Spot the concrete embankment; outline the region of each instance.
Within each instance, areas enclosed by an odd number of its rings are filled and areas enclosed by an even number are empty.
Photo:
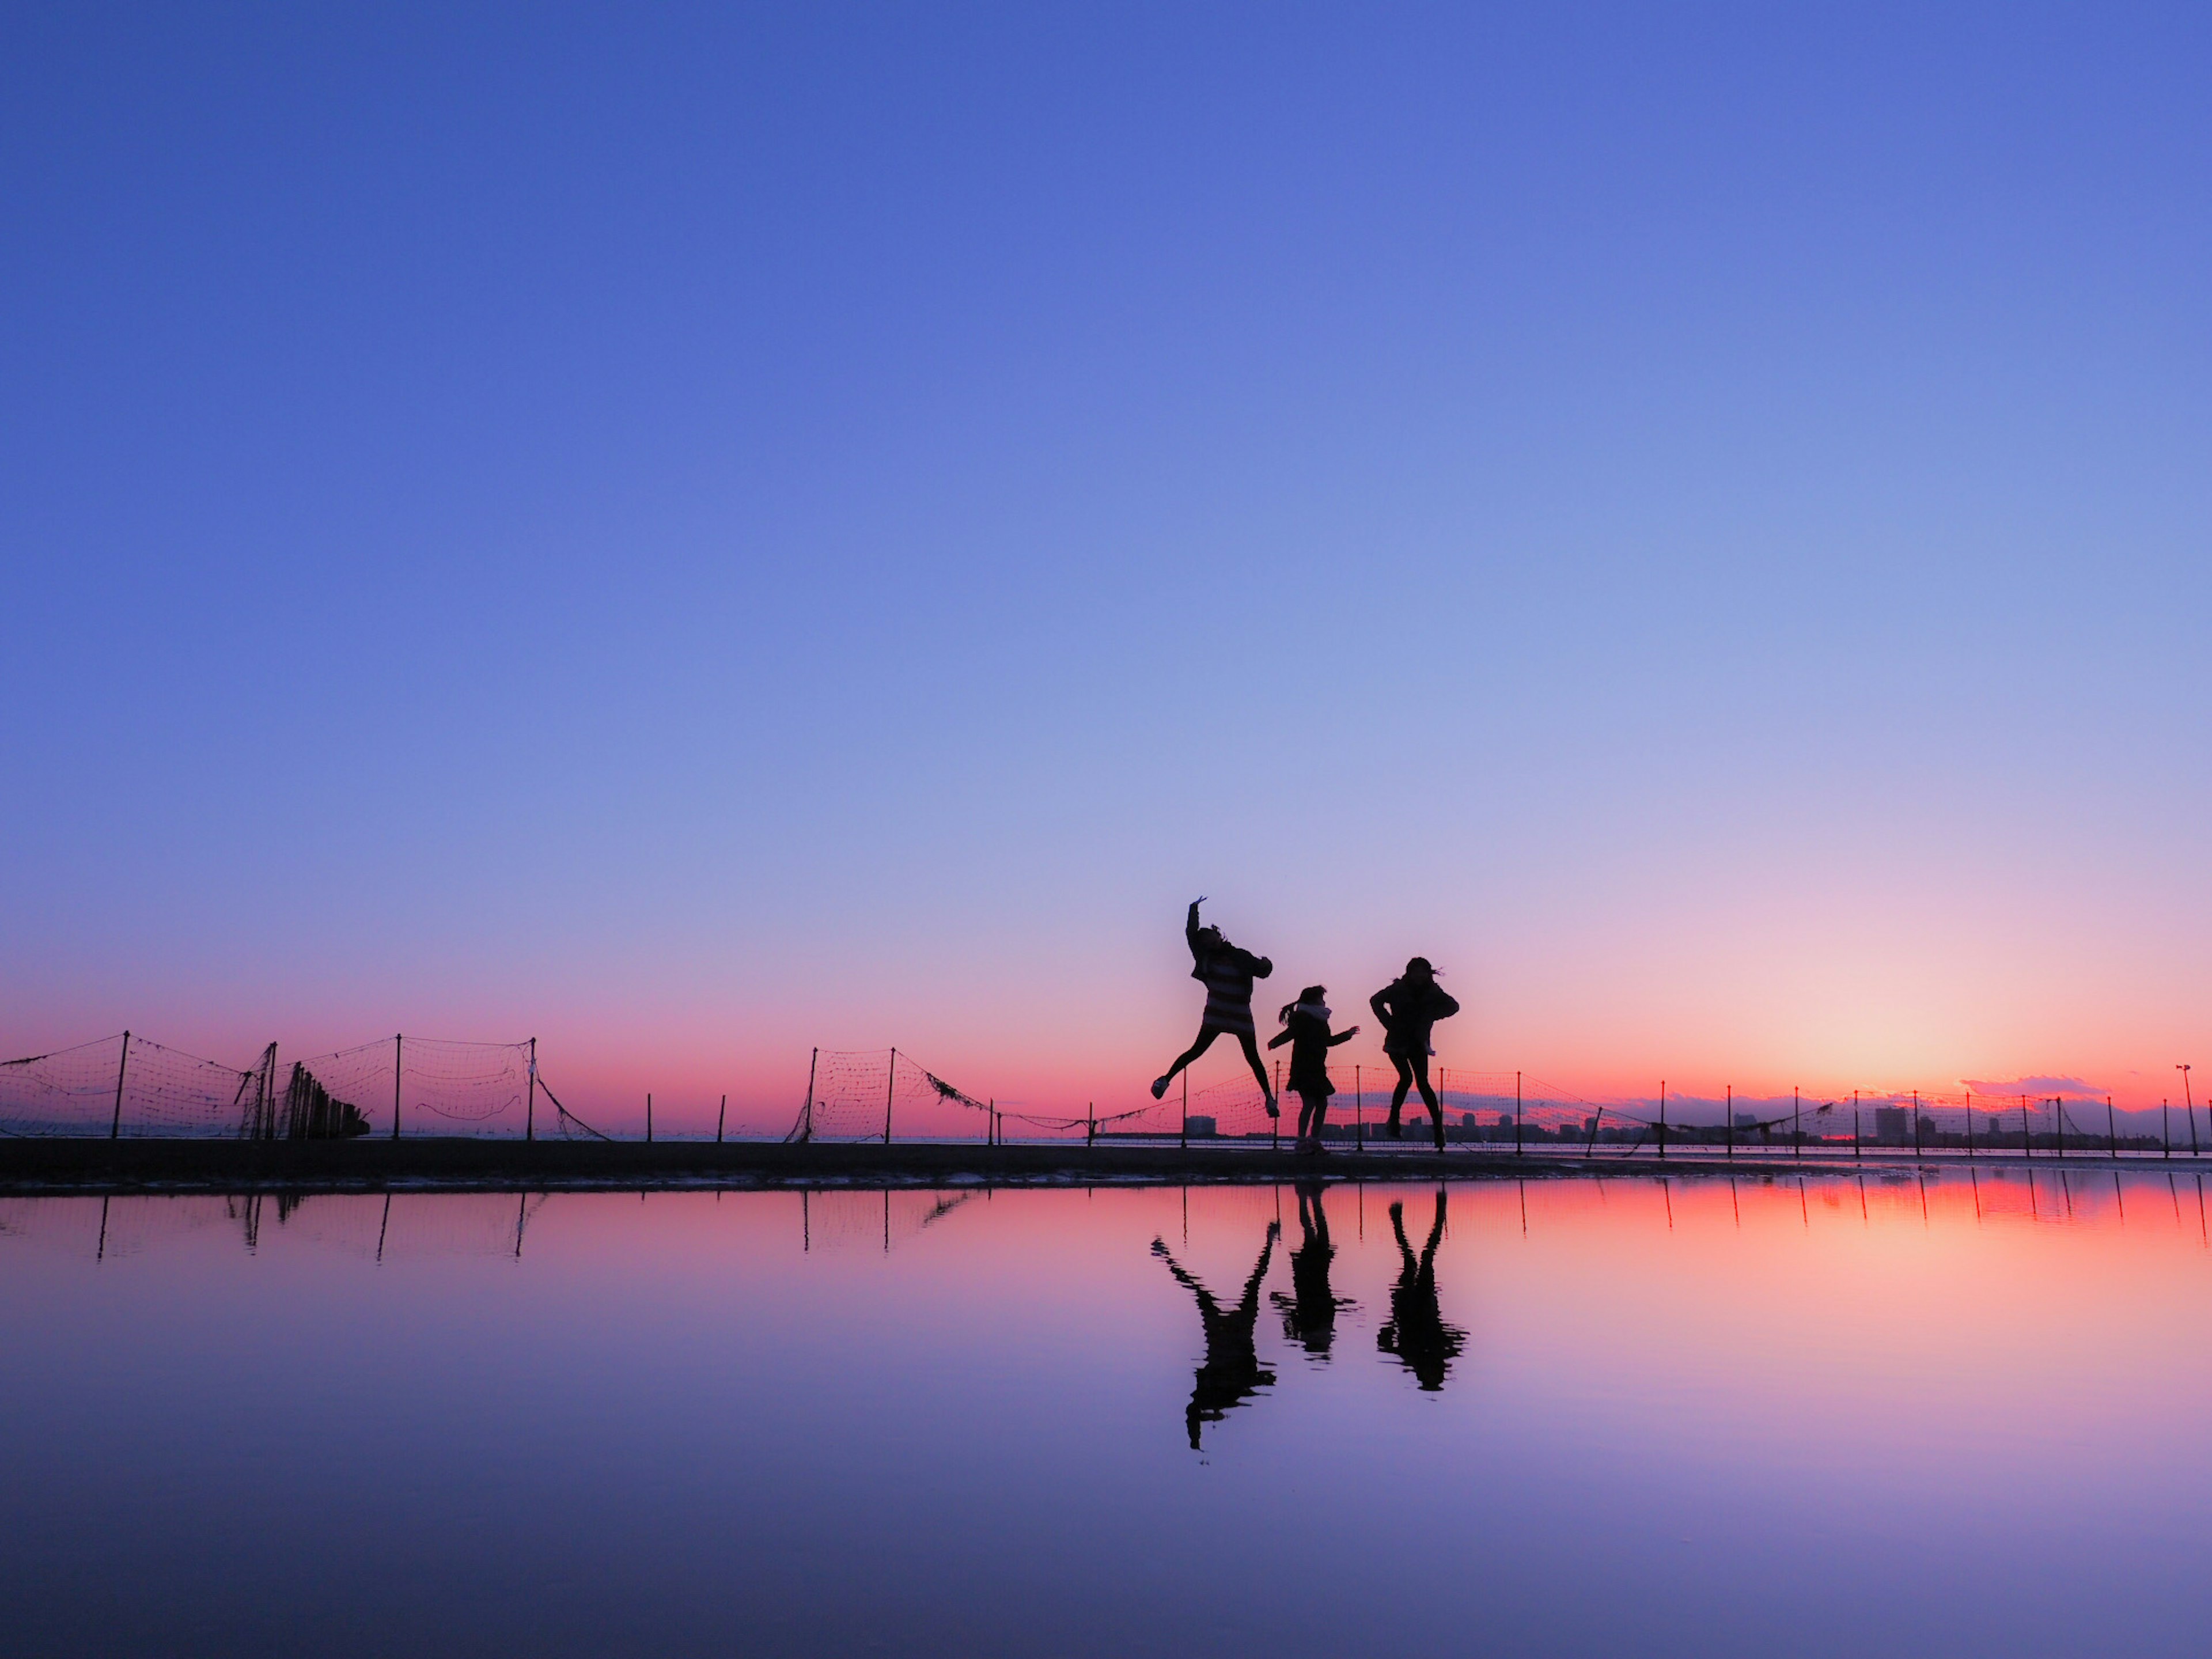
[[[1554,1178],[1590,1176],[1844,1174],[1853,1165],[1772,1157],[1620,1158],[1516,1157],[1504,1147],[1456,1146],[1443,1155],[1415,1144],[1307,1158],[1250,1142],[1175,1145],[982,1144],[934,1142],[787,1145],[757,1142],[587,1143],[422,1138],[398,1140],[324,1142],[150,1139],[0,1139],[0,1191],[11,1194],[171,1191],[363,1191],[396,1187],[491,1190],[869,1185],[1273,1182],[1304,1178],[1385,1180]]]

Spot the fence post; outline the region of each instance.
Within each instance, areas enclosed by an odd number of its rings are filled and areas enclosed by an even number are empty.
[[[653,1095],[649,1091],[646,1097],[646,1111],[645,1115],[646,1130],[645,1140],[647,1145],[652,1144],[653,1137]]]
[[[1972,1096],[1970,1091],[1966,1097],[1965,1111],[1966,1121],[1966,1146],[1968,1157],[1972,1159],[1974,1151],[1972,1117]]]
[[[526,1142],[534,1141],[534,1103],[537,1084],[535,1066],[535,1038],[529,1039],[528,1085],[526,1123]]]
[[[2117,1163],[2118,1158],[2118,1146],[2116,1121],[2112,1097],[2107,1096],[2108,1120],[2108,1137],[2112,1158]]]
[[[1359,1150],[1364,1151],[1364,1091],[1361,1079],[1361,1066],[1355,1062],[1355,1112],[1356,1143]]]
[[[2063,1139],[2065,1128],[2063,1109],[2063,1097],[2054,1097],[2054,1126],[2057,1136],[2058,1158],[2063,1160],[2064,1153]]]
[[[1658,1158],[1662,1160],[1666,1158],[1666,1082],[1662,1079],[1660,1088],[1658,1125]]]
[[[1086,1148],[1094,1146],[1097,1123],[1095,1110],[1095,1103],[1086,1103]]]
[[[1596,1113],[1590,1120],[1590,1128],[1585,1152],[1586,1158],[1594,1158],[1594,1150],[1604,1108],[1601,1105],[1596,1109]]]
[[[811,1112],[819,1052],[818,1046],[811,1051],[809,1080],[803,1115],[802,1143],[811,1144]]]
[[[124,1095],[128,1052],[131,1034],[126,1028],[122,1036],[110,1136],[111,1140],[119,1139],[120,1113]]]
[[[1522,1119],[1523,1114],[1522,1084],[1522,1073],[1516,1069],[1516,1080],[1515,1146],[1516,1158],[1523,1155]]]
[[[1188,1074],[1187,1067],[1181,1078],[1182,1112],[1182,1122],[1179,1138],[1179,1147],[1187,1152],[1188,1127]]]
[[[720,1097],[718,1116],[716,1142],[718,1146],[723,1144],[726,1114],[726,1092]]]
[[[395,1042],[394,1120],[392,1139],[396,1140],[401,1137],[401,1093],[404,1072],[404,1036],[396,1033]]]
[[[2161,1139],[2164,1150],[2162,1154],[2165,1158],[2170,1160],[2172,1151],[2170,1131],[2170,1104],[2168,1099],[2161,1098]]]
[[[2032,1128],[2027,1096],[2021,1097],[2023,1121],[2023,1158],[2032,1159]]]
[[[888,1146],[891,1139],[891,1121],[896,1077],[896,1051],[894,1046],[890,1051],[889,1071],[887,1074],[887,1086],[884,1144]]]
[[[1853,1143],[1855,1161],[1863,1157],[1859,1100],[1859,1091],[1855,1089],[1853,1096]]]
[[[1726,1086],[1726,1097],[1725,1103],[1727,1158],[1732,1162],[1735,1146],[1732,1083]]]
[[[1793,1085],[1793,1133],[1794,1158],[1802,1161],[1803,1140],[1802,1133],[1801,1103],[1800,1087]]]
[[[1917,1158],[1923,1153],[1923,1143],[1922,1114],[1919,1097],[1916,1088],[1912,1093],[1914,1123],[1914,1144]]]

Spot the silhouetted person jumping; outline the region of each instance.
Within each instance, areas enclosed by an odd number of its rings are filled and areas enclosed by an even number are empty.
[[[1175,1077],[1210,1048],[1217,1036],[1227,1033],[1236,1036],[1260,1086],[1268,1115],[1278,1115],[1278,1109],[1265,1066],[1258,1049],[1251,1003],[1255,981],[1272,975],[1273,962],[1231,945],[1217,927],[1200,925],[1200,906],[1206,901],[1201,896],[1188,906],[1185,934],[1194,960],[1191,975],[1206,985],[1207,999],[1196,1041],[1151,1086],[1154,1099],[1162,1098]]]
[[[1273,1385],[1275,1375],[1262,1366],[1256,1354],[1255,1333],[1260,1288],[1270,1262],[1280,1225],[1270,1221],[1261,1252],[1234,1310],[1224,1314],[1210,1291],[1176,1261],[1163,1240],[1156,1237],[1151,1249],[1164,1261],[1173,1277],[1194,1294],[1201,1317],[1206,1352],[1195,1373],[1194,1392],[1185,1415],[1191,1449],[1201,1449],[1201,1424],[1218,1421],[1257,1389]]]
[[[1331,1266],[1334,1254],[1323,1202],[1325,1188],[1319,1180],[1303,1180],[1297,1184],[1297,1212],[1303,1242],[1291,1253],[1293,1293],[1273,1292],[1271,1299],[1283,1317],[1285,1337],[1300,1344],[1309,1353],[1321,1359],[1329,1357],[1339,1308],[1351,1305],[1334,1296],[1331,1282]]]
[[[1322,1135],[1328,1099],[1335,1091],[1327,1071],[1327,1050],[1346,1042],[1358,1034],[1358,1026],[1333,1036],[1329,1030],[1330,1009],[1325,1005],[1326,988],[1315,984],[1302,990],[1297,1002],[1282,1006],[1279,1017],[1285,1030],[1270,1040],[1269,1049],[1292,1043],[1291,1062],[1287,1086],[1301,1101],[1296,1151],[1316,1154],[1324,1152]]]
[[[1416,1377],[1419,1388],[1426,1392],[1441,1390],[1451,1362],[1462,1350],[1467,1333],[1443,1322],[1437,1298],[1433,1261],[1446,1224],[1446,1194],[1441,1188],[1437,1190],[1433,1224],[1421,1255],[1414,1256],[1403,1225],[1403,1204],[1394,1201],[1389,1207],[1390,1219],[1401,1258],[1401,1271],[1390,1292],[1391,1317],[1378,1334],[1378,1349],[1395,1355]]]
[[[1444,1139],[1439,1099],[1429,1077],[1428,1061],[1432,1051],[1431,1038],[1434,1022],[1459,1013],[1461,1005],[1437,985],[1432,966],[1425,957],[1410,958],[1403,975],[1370,997],[1370,1007],[1385,1030],[1384,1051],[1395,1065],[1397,1078],[1390,1104],[1386,1132],[1391,1138],[1401,1138],[1401,1112],[1409,1089],[1417,1083],[1420,1096],[1432,1117],[1437,1149],[1443,1151]]]

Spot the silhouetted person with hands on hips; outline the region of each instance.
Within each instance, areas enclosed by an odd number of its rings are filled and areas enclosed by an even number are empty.
[[[1283,1006],[1278,1016],[1285,1029],[1267,1045],[1271,1050],[1288,1042],[1293,1045],[1287,1087],[1301,1102],[1295,1151],[1318,1155],[1325,1151],[1321,1138],[1328,1100],[1335,1091],[1327,1071],[1327,1050],[1347,1042],[1359,1032],[1357,1025],[1334,1036],[1329,1030],[1330,1010],[1325,1003],[1326,988],[1316,984],[1304,988],[1296,1003]]]
[[[1185,1415],[1191,1449],[1201,1449],[1201,1424],[1222,1419],[1227,1413],[1259,1389],[1272,1386],[1276,1379],[1257,1358],[1255,1334],[1260,1291],[1279,1231],[1279,1224],[1270,1221],[1261,1252],[1235,1308],[1224,1313],[1211,1292],[1177,1262],[1163,1240],[1156,1237],[1151,1248],[1164,1261],[1174,1278],[1193,1293],[1200,1313],[1206,1352],[1195,1373],[1194,1392]]]
[[[1417,1258],[1409,1243],[1403,1224],[1403,1203],[1393,1201],[1389,1212],[1401,1259],[1401,1271],[1390,1292],[1391,1318],[1378,1334],[1378,1349],[1394,1354],[1415,1376],[1423,1391],[1441,1390],[1451,1362],[1463,1349],[1466,1333],[1443,1322],[1437,1298],[1434,1261],[1446,1224],[1446,1194],[1438,1188],[1432,1227],[1420,1255]]]
[[[1432,1116],[1437,1150],[1443,1150],[1444,1139],[1439,1099],[1429,1077],[1428,1061],[1432,1051],[1431,1038],[1434,1022],[1459,1013],[1461,1005],[1436,984],[1435,971],[1425,957],[1409,959],[1404,974],[1370,998],[1370,1006],[1385,1031],[1383,1050],[1395,1064],[1398,1076],[1390,1103],[1387,1129],[1389,1137],[1401,1138],[1401,1111],[1410,1087],[1417,1084],[1422,1099]]]
[[[1154,1099],[1162,1098],[1175,1077],[1210,1048],[1217,1036],[1225,1033],[1236,1036],[1260,1087],[1268,1115],[1276,1116],[1279,1109],[1257,1043],[1251,1004],[1255,981],[1272,975],[1273,961],[1231,945],[1218,927],[1200,925],[1200,908],[1206,901],[1202,896],[1188,906],[1185,934],[1194,961],[1191,976],[1206,985],[1207,999],[1196,1041],[1151,1086]]]

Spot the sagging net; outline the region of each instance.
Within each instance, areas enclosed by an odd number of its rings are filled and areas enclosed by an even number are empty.
[[[337,1133],[391,1136],[397,1121],[398,1134],[522,1136],[532,1119],[531,1092],[532,1045],[528,1042],[465,1042],[400,1036],[371,1042],[298,1062],[287,1092],[288,1108],[294,1085],[312,1103],[319,1091]],[[548,1115],[556,1123],[566,1115],[556,1110]]]
[[[243,1070],[209,1060],[127,1032],[72,1048],[0,1063],[0,1133],[13,1136],[218,1137],[250,1135],[268,1105],[268,1066]]]
[[[955,1133],[981,1136],[985,1132],[991,1107],[939,1079],[895,1048],[864,1051],[817,1050],[811,1059],[808,1092],[784,1141],[793,1144],[819,1140],[887,1140],[904,1127],[908,1135],[942,1135],[946,1130],[945,1107],[954,1109]]]

